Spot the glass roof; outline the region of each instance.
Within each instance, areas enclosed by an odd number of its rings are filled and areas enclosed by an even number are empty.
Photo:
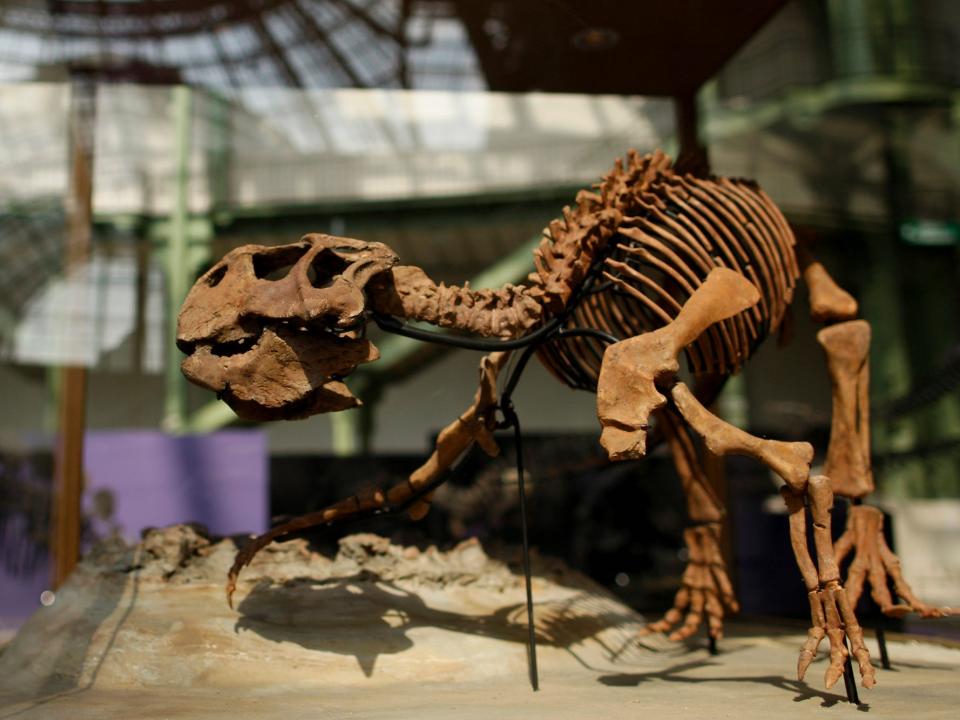
[[[185,84],[212,89],[230,96],[239,88],[262,87],[322,88],[345,87],[480,89],[486,86],[464,26],[449,2],[405,2],[398,0],[212,0],[82,1],[11,0],[0,5],[0,80],[66,80],[69,73],[90,73],[99,79],[144,83]]]
[[[148,0],[141,2],[106,0],[7,0],[0,4],[0,80],[63,80],[81,77],[146,84],[187,84],[229,94],[241,87],[330,88],[334,87],[567,92],[669,96],[691,93],[717,72],[744,42],[785,4],[786,0],[752,0],[748,3],[706,3],[701,0],[648,1],[623,3],[588,0],[309,0]]]
[[[671,104],[664,100],[612,96],[392,90],[243,88],[233,100],[196,90],[191,103],[189,210],[260,209],[306,205],[445,197],[550,187],[590,185],[630,146],[649,151],[669,141],[673,119]],[[100,86],[96,93],[96,128],[94,144],[94,211],[99,214],[164,215],[172,209],[177,141],[170,88],[111,84]],[[70,90],[67,84],[23,83],[0,87],[5,102],[0,107],[0,200],[22,202],[65,193],[67,158],[65,119]]]

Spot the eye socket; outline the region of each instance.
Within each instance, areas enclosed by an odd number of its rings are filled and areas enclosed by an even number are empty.
[[[206,279],[208,286],[212,288],[217,286],[222,280],[226,274],[228,269],[226,264],[220,266],[211,272]]]
[[[259,279],[275,281],[281,280],[287,276],[292,268],[310,248],[302,245],[295,245],[271,250],[267,252],[255,253],[252,258],[254,274]]]
[[[312,262],[308,270],[308,277],[312,286],[318,289],[328,287],[336,276],[340,275],[349,267],[349,263],[344,260],[331,250],[325,249],[318,253]]]

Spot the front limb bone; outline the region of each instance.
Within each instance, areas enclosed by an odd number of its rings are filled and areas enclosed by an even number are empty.
[[[868,400],[870,327],[865,321],[855,320],[830,326],[820,331],[816,337],[826,353],[828,369],[832,385],[833,404],[830,442],[827,454],[825,473],[830,479],[835,494],[852,498],[862,498],[874,489],[870,458],[869,404]],[[872,596],[885,615],[900,617],[912,611],[927,619],[953,614],[953,609],[930,606],[918,598],[903,576],[899,560],[883,538],[883,515],[878,509],[863,505],[852,505],[850,511],[846,530],[835,547],[839,563],[853,549],[854,557],[847,574],[846,589],[851,605],[855,607],[866,582],[870,585]],[[896,603],[888,588],[888,580],[893,580],[897,595],[905,602]]]
[[[845,637],[850,639],[865,688],[875,685],[874,673],[863,640],[863,634],[839,578],[839,569],[832,546],[830,510],[834,501],[829,479],[824,476],[809,477],[809,467],[813,457],[813,447],[808,443],[795,443],[767,440],[755,437],[723,421],[704,408],[685,385],[679,383],[672,389],[672,396],[682,416],[704,439],[708,448],[717,455],[740,454],[757,458],[787,482],[784,494],[790,512],[792,545],[809,595],[813,625],[801,652],[798,668],[800,679],[811,661],[823,636],[828,636],[831,644],[831,660],[824,679],[830,688],[842,674],[847,655]],[[818,571],[815,571],[807,549],[802,497],[805,493],[809,499],[813,522]]]
[[[657,390],[656,383],[674,375],[679,369],[678,356],[683,349],[699,337],[710,325],[733,316],[755,305],[761,297],[755,286],[738,273],[726,268],[715,268],[689,298],[673,321],[662,328],[610,345],[604,353],[597,389],[598,415],[602,429],[600,442],[611,460],[638,459],[646,453],[646,432],[651,412],[665,405],[667,400]]]
[[[790,487],[799,493],[805,489],[814,451],[809,443],[768,440],[755,437],[727,423],[707,410],[696,398],[691,390],[684,383],[676,383],[671,393],[678,410],[687,422],[704,440],[709,451],[718,456],[730,454],[746,455],[759,460],[785,480]]]
[[[403,501],[419,488],[428,485],[450,467],[475,442],[492,458],[500,453],[492,434],[494,423],[492,413],[497,403],[496,383],[499,373],[509,357],[510,352],[496,352],[482,358],[480,366],[480,380],[473,404],[460,416],[439,433],[434,451],[424,464],[412,473],[406,485],[399,485],[387,492],[390,503],[396,504]],[[431,492],[416,502],[407,512],[413,520],[419,520],[428,513],[433,493]]]

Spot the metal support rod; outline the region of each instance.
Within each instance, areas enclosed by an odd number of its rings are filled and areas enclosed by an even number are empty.
[[[889,657],[884,629],[881,624],[882,620],[879,620],[875,629],[875,633],[879,649],[881,663],[881,667],[886,670],[891,670],[891,663]]]
[[[852,704],[859,705],[860,701],[856,684],[856,680],[852,666],[850,655],[850,648],[848,640],[844,637],[844,641],[847,651],[847,656],[844,665],[844,670],[843,675],[847,699]]]
[[[52,516],[50,532],[51,562],[51,581],[54,588],[60,587],[79,561],[81,524],[81,500],[83,485],[83,442],[85,427],[86,371],[84,366],[67,366],[60,369],[57,418]],[[96,86],[88,80],[75,80],[71,87],[71,100],[68,123],[70,138],[70,185],[67,200],[67,229],[65,275],[76,274],[88,261],[91,239],[93,176],[93,150],[95,119]]]
[[[528,664],[530,680],[532,688],[535,692],[539,690],[539,679],[537,662],[536,633],[533,602],[531,569],[528,534],[527,513],[522,444],[522,434],[518,418],[512,403],[509,399],[501,404],[501,409],[507,425],[514,429],[516,464],[518,476],[518,485],[522,540],[522,561],[525,579],[526,600],[528,629]]]
[[[533,602],[527,519],[525,481],[523,462],[522,435],[518,418],[512,400],[512,395],[530,359],[540,344],[548,341],[550,337],[568,337],[593,336],[607,343],[615,343],[617,339],[606,333],[590,328],[573,328],[561,330],[553,330],[539,336],[525,348],[511,374],[505,384],[500,396],[499,407],[505,421],[497,427],[506,428],[512,427],[514,431],[522,539],[522,559],[525,578],[528,625],[528,663],[531,686],[535,692],[539,690],[539,680],[536,647],[536,634]]]

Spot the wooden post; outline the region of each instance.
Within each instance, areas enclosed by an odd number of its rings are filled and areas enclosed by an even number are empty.
[[[82,366],[66,366],[60,369],[60,391],[58,401],[58,424],[55,450],[51,542],[52,583],[54,588],[59,587],[75,567],[80,555],[81,500],[83,485],[83,445],[85,421],[86,369]],[[67,232],[64,271],[69,277],[84,266],[89,256],[92,220],[93,146],[96,87],[91,81],[80,79],[71,84],[71,98],[68,122],[69,142],[70,180],[66,202]]]

